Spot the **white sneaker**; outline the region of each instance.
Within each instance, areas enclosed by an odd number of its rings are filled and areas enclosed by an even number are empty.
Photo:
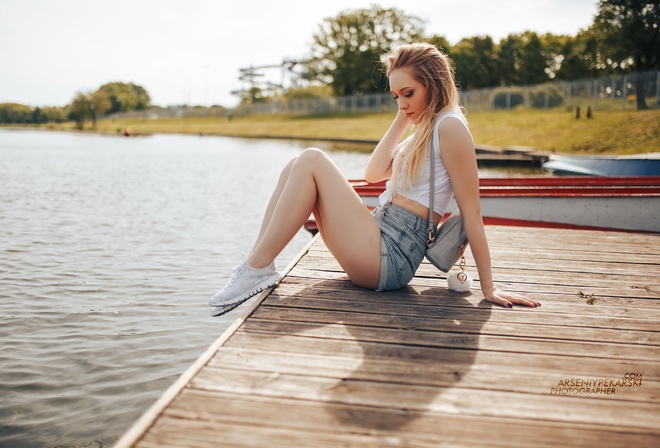
[[[217,317],[221,315],[225,314],[233,310],[242,304],[244,302],[238,302],[233,304],[224,306],[216,306],[212,308],[211,315],[213,317]]]
[[[276,271],[274,261],[268,266],[262,269],[257,269],[251,266],[249,262],[242,255],[241,263],[229,272],[229,280],[226,286],[215,294],[209,301],[209,306],[224,308],[244,301],[270,287],[276,284],[279,279],[280,274]]]

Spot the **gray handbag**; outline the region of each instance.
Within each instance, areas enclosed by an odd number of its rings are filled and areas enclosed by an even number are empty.
[[[426,258],[436,267],[444,272],[448,272],[463,255],[468,242],[463,220],[459,210],[454,211],[436,230],[433,220],[434,189],[435,175],[434,149],[431,144],[430,151],[430,182],[431,186],[430,195],[428,237],[426,253]]]

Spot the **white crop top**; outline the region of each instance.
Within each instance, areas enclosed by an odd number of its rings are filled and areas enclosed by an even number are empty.
[[[435,176],[434,187],[435,191],[434,202],[434,212],[442,216],[445,212],[453,196],[453,189],[447,172],[440,155],[440,150],[438,132],[439,124],[445,119],[451,117],[457,118],[466,128],[470,132],[465,119],[463,115],[454,111],[450,111],[442,114],[438,117],[435,124],[431,141],[431,148],[434,152],[435,172]],[[396,194],[406,197],[428,207],[430,202],[430,170],[427,162],[423,167],[418,176],[411,182],[409,186],[404,183],[397,189]],[[386,181],[386,189],[379,197],[379,201],[381,205],[386,204],[392,197],[395,193],[391,184],[391,180]],[[412,136],[410,136],[399,145],[402,147],[409,143]],[[400,150],[394,158],[398,157]]]

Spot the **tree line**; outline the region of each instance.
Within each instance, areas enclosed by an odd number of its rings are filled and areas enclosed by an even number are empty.
[[[145,87],[132,83],[112,82],[103,85],[95,91],[85,92],[77,92],[71,103],[63,107],[32,107],[16,103],[0,103],[0,123],[13,124],[41,124],[49,122],[59,123],[70,120],[76,122],[77,129],[83,129],[85,123],[90,121],[95,129],[98,117],[118,112],[148,109],[151,105],[151,99]]]
[[[445,36],[425,34],[423,19],[395,8],[385,8],[375,5],[369,8],[344,11],[323,21],[314,35],[310,55],[303,64],[302,78],[309,81],[308,85],[326,85],[334,96],[357,95],[387,91],[387,80],[382,70],[381,59],[398,44],[419,41],[432,43],[449,55],[454,61],[457,81],[462,91],[503,86],[538,84],[558,80],[572,80],[599,77],[627,72],[652,70],[660,67],[660,3],[656,0],[600,0],[592,25],[573,36],[535,33],[531,31],[509,35],[498,42],[487,36],[476,36],[463,39],[455,45],[450,45]],[[241,95],[244,103],[263,102],[278,98],[276,91],[265,92],[257,85],[252,85]],[[642,89],[638,89],[638,109],[646,108]],[[309,92],[308,97],[321,96],[323,92],[317,89]],[[292,91],[298,99],[305,96],[299,88]]]

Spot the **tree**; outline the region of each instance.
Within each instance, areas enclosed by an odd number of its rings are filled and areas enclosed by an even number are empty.
[[[41,109],[40,117],[45,117],[45,122],[54,122],[61,123],[66,120],[66,112],[64,107],[52,106],[54,107],[45,107]]]
[[[475,89],[487,87],[493,87],[499,85],[500,79],[497,57],[497,47],[489,36],[484,37],[477,36],[469,38],[463,39],[451,49],[451,56],[455,63],[456,79],[462,90]]]
[[[46,110],[39,107],[35,107],[31,115],[31,122],[38,125],[48,122],[49,120],[48,114]]]
[[[519,74],[518,72],[519,83],[525,85],[543,83],[548,81],[548,74],[545,72],[549,64],[548,59],[545,53],[545,49],[541,40],[537,33],[533,32],[524,32],[522,38],[524,43],[520,57]]]
[[[91,96],[88,94],[82,92],[78,92],[69,107],[69,118],[75,120],[77,129],[82,130],[84,126],[85,121],[91,116]]]
[[[16,103],[0,103],[0,123],[29,123],[40,124],[48,122],[63,122],[67,118],[63,107],[37,107],[33,109],[29,106]]]
[[[33,114],[33,109],[26,105],[15,103],[0,103],[0,123],[28,123],[32,122]]]
[[[331,18],[324,19],[313,39],[312,55],[308,64],[310,73],[315,78],[330,85],[335,95],[350,95],[384,91],[387,87],[387,80],[379,67],[383,55],[389,53],[396,44],[421,40],[423,33],[423,22],[420,18],[406,14],[395,8],[386,9],[375,5],[368,9],[346,10]]]
[[[597,53],[597,39],[588,29],[580,32],[575,36],[559,36],[545,35],[546,45],[552,54],[551,59],[551,64],[548,68],[549,76],[553,79],[568,81],[596,76],[596,64],[595,56]]]
[[[542,41],[535,32],[527,31],[519,34],[512,34],[501,40],[499,47],[499,56],[502,84],[507,85],[528,85],[546,82],[548,79],[548,74],[546,70],[551,63],[548,59],[548,55],[544,53],[544,49]]]
[[[660,2],[656,0],[647,1],[641,0],[599,0],[598,12],[594,20],[593,28],[600,38],[599,50],[602,64],[615,68],[627,66],[630,59],[635,70],[639,72],[659,67],[660,63]],[[641,77],[637,77],[636,95],[638,109],[646,109],[645,94]]]
[[[332,91],[328,86],[324,85],[312,85],[302,88],[293,88],[286,91],[282,96],[286,100],[302,100],[309,99],[328,98],[332,96]]]
[[[433,35],[423,40],[433,45],[446,54],[450,55],[451,50],[451,46],[447,39],[443,36],[437,35]]]
[[[90,116],[92,121],[92,125],[95,130],[96,128],[96,123],[98,115],[102,115],[111,108],[111,103],[106,93],[102,90],[98,90],[89,96]]]
[[[248,89],[240,92],[241,104],[255,104],[268,102],[272,98],[267,95],[265,95],[261,88],[257,86],[253,86]]]
[[[150,98],[148,92],[141,86],[131,83],[127,84],[122,82],[114,82],[105,84],[98,89],[105,93],[110,102],[110,107],[107,113],[112,113],[146,109],[150,106]]]

